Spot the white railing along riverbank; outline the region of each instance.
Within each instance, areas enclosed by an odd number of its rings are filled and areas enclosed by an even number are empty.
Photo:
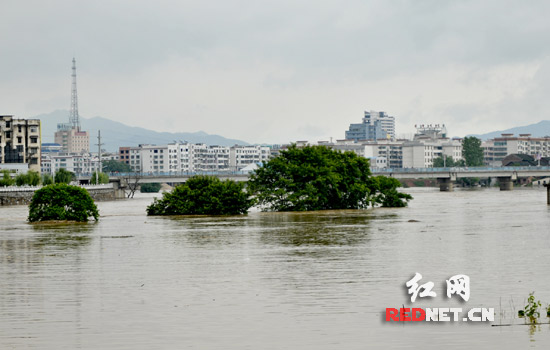
[[[43,187],[42,185],[37,185],[39,186],[14,186],[0,187],[0,192],[33,192]],[[89,190],[104,189],[108,189],[113,188],[113,183],[108,184],[86,185],[74,185]]]

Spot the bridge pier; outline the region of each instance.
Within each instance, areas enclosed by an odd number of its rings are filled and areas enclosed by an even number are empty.
[[[511,191],[513,188],[513,182],[512,177],[498,177],[499,185],[501,191]]]
[[[440,191],[445,192],[449,192],[453,191],[453,182],[451,178],[437,178],[437,182],[440,188]]]
[[[547,204],[550,205],[550,184],[544,184],[545,188],[546,186],[547,192]]]

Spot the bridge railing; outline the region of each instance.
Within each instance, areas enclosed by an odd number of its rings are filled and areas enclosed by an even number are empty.
[[[387,168],[371,169],[373,173],[381,174],[394,173],[448,173],[452,172],[457,173],[471,173],[502,172],[534,171],[550,171],[550,166],[519,166],[517,167],[510,166],[506,167],[457,167],[435,168]]]
[[[371,168],[372,174],[379,174],[402,173],[400,174],[412,173],[416,174],[421,173],[431,174],[438,173],[471,173],[504,172],[539,171],[541,172],[550,171],[550,166],[524,166],[522,167],[456,167],[434,168]],[[242,171],[196,171],[192,172],[157,172],[135,173],[118,173],[116,172],[107,174],[112,178],[133,177],[138,177],[145,178],[149,177],[164,178],[172,178],[180,176],[187,177],[198,175],[225,176],[248,176],[252,172]],[[77,179],[89,179],[92,174],[78,174]]]
[[[205,171],[183,172],[172,172],[157,172],[135,173],[136,172],[128,173],[124,173],[114,172],[108,173],[109,177],[115,178],[128,177],[168,177],[166,178],[181,176],[186,176],[184,177],[200,175],[223,176],[246,176],[251,173],[247,171]],[[92,174],[84,173],[77,176],[78,179],[86,178],[90,178]]]
[[[43,187],[42,185],[34,186],[27,186],[23,185],[25,186],[12,186],[0,187],[0,192],[33,192]],[[88,190],[101,189],[106,189],[113,188],[113,183],[108,184],[86,185],[74,185]]]

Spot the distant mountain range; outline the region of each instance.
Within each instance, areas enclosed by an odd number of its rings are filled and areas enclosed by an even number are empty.
[[[162,132],[158,132],[138,127],[134,127],[102,117],[84,118],[80,117],[82,129],[90,133],[90,140],[91,150],[94,151],[97,147],[93,145],[97,143],[97,131],[101,129],[101,141],[104,145],[102,148],[108,151],[117,151],[120,146],[136,146],[140,144],[165,144],[177,141],[187,141],[193,143],[204,143],[209,145],[232,146],[236,144],[243,145],[249,145],[245,141],[234,139],[230,139],[217,135],[213,135],[202,132],[180,132],[176,133]],[[41,119],[42,143],[54,142],[54,134],[57,129],[57,123],[68,123],[69,110],[58,110],[51,113],[39,115],[33,118]]]
[[[513,133],[516,137],[520,134],[530,134],[534,137],[539,137],[550,136],[550,120],[544,120],[537,123],[524,126],[521,126],[499,131],[496,131],[483,134],[473,134],[467,136],[475,136],[483,140],[492,139],[496,137],[500,137],[504,133]]]

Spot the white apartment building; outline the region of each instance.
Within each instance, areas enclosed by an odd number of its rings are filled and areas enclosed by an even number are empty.
[[[524,154],[536,157],[539,155],[542,157],[550,157],[550,137],[531,137],[531,134],[519,134],[519,136],[514,136],[514,134],[504,133],[500,137],[490,140],[482,142],[482,146],[484,153],[484,164],[491,166],[500,166],[502,163],[502,159],[511,154]]]
[[[41,159],[41,172],[53,175],[60,169],[63,168],[78,175],[81,174],[90,174],[98,169],[98,160],[97,156],[92,156],[90,153],[78,155],[74,154],[65,154],[57,154],[43,155]]]
[[[385,159],[386,167],[391,168],[403,168],[403,141],[389,141],[384,141],[368,142],[364,143],[365,149],[366,150],[365,155],[368,158],[372,157],[377,159],[380,164],[385,163],[380,159]]]
[[[402,158],[401,143],[396,141],[372,141],[356,142],[353,140],[344,139],[346,140],[337,140],[336,143],[325,141],[320,141],[314,144],[326,146],[330,148],[344,152],[347,151],[351,151],[362,157],[369,159],[370,161],[371,168],[388,168],[390,161],[394,167],[401,167]],[[306,141],[300,141],[295,144],[299,147],[302,147],[313,144]]]
[[[250,164],[255,163],[260,163],[269,160],[271,151],[270,147],[257,145],[255,146],[237,146],[237,145],[230,148],[229,159],[229,169],[238,171]]]
[[[137,147],[121,147],[119,150],[119,159],[132,167],[132,171],[147,173],[165,173],[196,172],[238,171],[250,164],[263,162],[269,160],[271,153],[271,149],[266,146],[235,146],[231,147],[223,146],[211,146],[204,144],[182,143],[174,143],[165,145],[141,145]]]
[[[170,161],[168,145],[142,145],[140,151],[141,166],[142,172],[147,173],[161,173],[173,171],[176,173],[177,169],[170,169],[171,164]]]
[[[460,139],[449,139],[447,136],[447,130],[445,125],[420,125],[416,126],[417,132],[412,141],[407,141],[403,142],[403,168],[431,168],[435,159],[444,156],[451,157],[455,161],[462,159],[462,143]]]
[[[431,168],[435,159],[444,156],[451,157],[455,161],[462,159],[462,145],[460,140],[442,140],[427,142],[415,141],[411,141],[403,143],[403,168]]]

